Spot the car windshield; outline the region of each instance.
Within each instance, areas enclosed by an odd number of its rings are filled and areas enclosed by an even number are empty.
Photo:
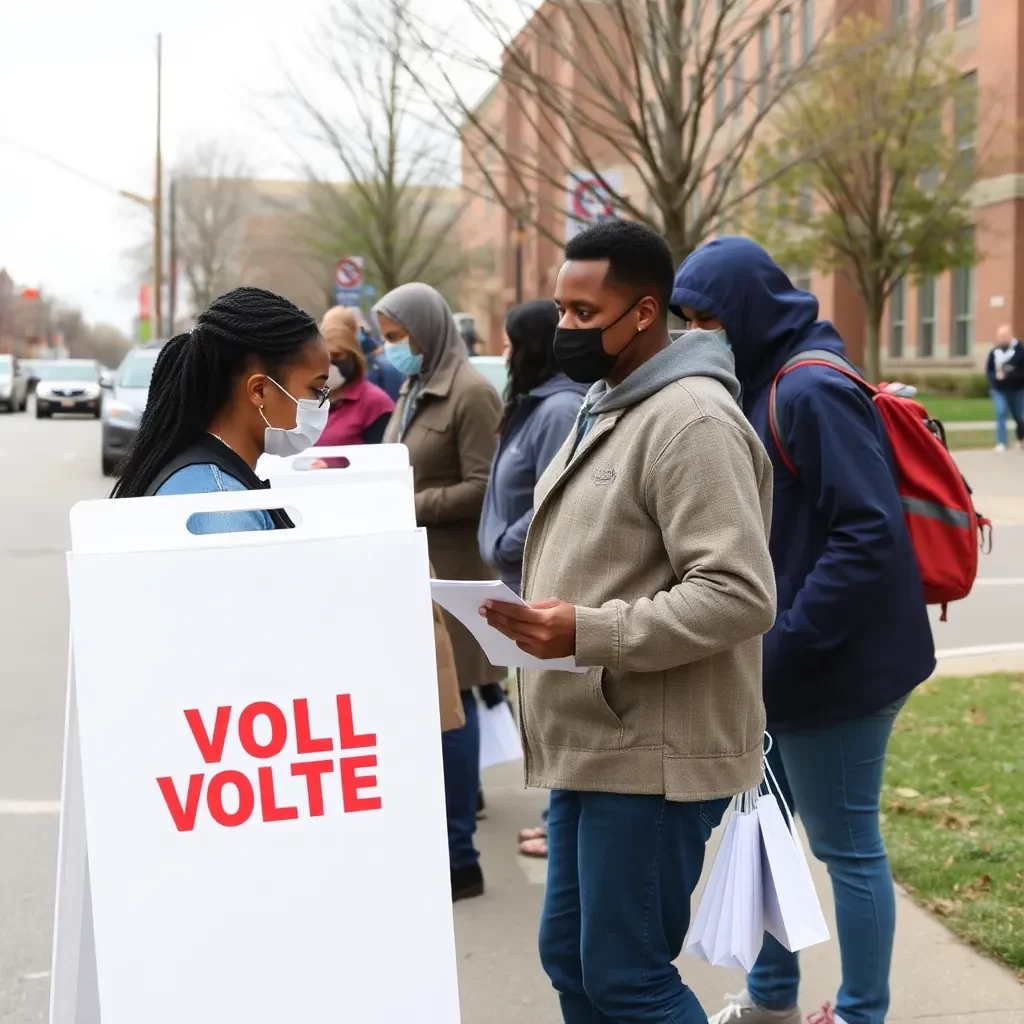
[[[130,388],[145,389],[149,387],[158,352],[137,353],[127,357],[122,365],[119,383],[122,388]]]
[[[0,355],[0,374],[5,375],[11,375],[13,366],[12,358],[8,355]]]
[[[86,362],[65,362],[63,363],[55,363],[45,368],[45,381],[98,381],[98,369],[96,363]]]
[[[504,360],[478,359],[471,360],[473,367],[498,391],[499,395],[503,395],[507,384],[508,372]]]

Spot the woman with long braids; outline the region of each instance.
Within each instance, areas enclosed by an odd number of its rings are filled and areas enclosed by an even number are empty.
[[[238,288],[216,299],[198,318],[193,331],[174,337],[164,345],[155,364],[148,401],[136,439],[124,459],[112,498],[250,490],[266,486],[254,471],[261,454],[296,455],[317,441],[327,419],[329,355],[315,320],[285,298],[258,288]],[[218,533],[281,528],[291,525],[282,511],[247,511],[194,516],[188,525],[194,533]]]

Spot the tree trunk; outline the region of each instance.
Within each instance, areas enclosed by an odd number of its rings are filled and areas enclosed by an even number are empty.
[[[880,381],[881,369],[880,346],[882,318],[882,309],[869,309],[867,319],[867,340],[865,354],[865,369],[870,382],[876,384]]]

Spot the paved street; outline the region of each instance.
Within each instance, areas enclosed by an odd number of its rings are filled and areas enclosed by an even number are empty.
[[[74,501],[103,495],[111,484],[100,476],[99,424],[91,421],[37,421],[29,415],[0,417],[0,883],[0,1022],[15,1024],[46,1019],[66,662],[67,622],[64,552],[68,543],[67,513]],[[494,770],[485,780],[490,812],[479,833],[489,894],[455,908],[465,1024],[557,1024],[557,1005],[537,962],[534,935],[543,892],[544,864],[518,860],[513,849],[516,829],[534,822],[544,801],[541,794],[523,791],[516,768]],[[983,564],[984,582],[968,602],[950,609],[950,623],[936,626],[938,647],[954,655],[944,666],[1024,665],[1024,644],[1019,611],[1024,594],[1024,454],[1013,452],[999,459],[988,453],[967,453],[962,464],[978,495],[978,504],[999,522],[994,553]],[[1024,1023],[1024,990],[1005,971],[965,950],[938,924],[901,899],[891,1021]],[[805,1009],[834,997],[838,971],[834,943],[806,956]],[[741,990],[743,980],[686,959],[681,967],[708,1008],[716,1008],[724,992]],[[395,935],[395,960],[417,956]],[[416,836],[409,835],[409,856],[416,856]]]

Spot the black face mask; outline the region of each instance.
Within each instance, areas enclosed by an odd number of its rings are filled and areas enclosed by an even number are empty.
[[[640,300],[636,300],[618,319],[603,327],[583,328],[556,328],[553,345],[555,357],[561,368],[570,379],[578,383],[591,384],[609,375],[614,369],[622,354],[640,332],[634,335],[623,349],[616,355],[608,354],[603,347],[603,333],[618,323],[636,307]]]
[[[354,359],[350,356],[344,356],[332,360],[333,365],[337,368],[338,372],[347,380],[351,380],[354,369]]]

